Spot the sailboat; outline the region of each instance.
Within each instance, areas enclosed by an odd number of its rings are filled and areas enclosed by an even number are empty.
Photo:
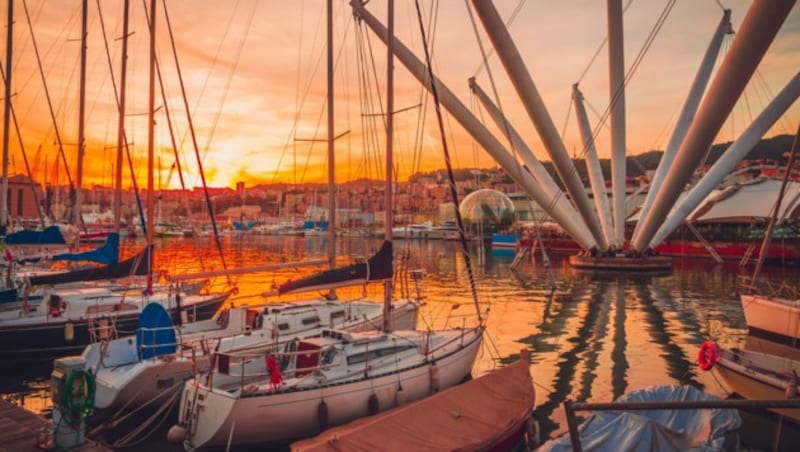
[[[781,213],[781,206],[786,186],[793,171],[793,166],[800,142],[800,126],[798,126],[781,188],[778,194],[769,223],[766,229],[755,270],[751,279],[751,290],[747,293],[740,294],[742,306],[746,322],[751,331],[765,333],[794,341],[800,338],[800,302],[795,291],[794,298],[783,297],[778,294],[754,293],[754,288],[769,247],[773,231],[779,218],[784,218],[788,213]]]
[[[230,295],[230,291],[200,295],[188,295],[175,286],[153,286],[152,271],[152,227],[148,227],[148,245],[144,251],[129,261],[132,267],[126,276],[137,273],[138,269],[144,268],[148,274],[146,288],[107,284],[102,287],[82,286],[72,286],[51,290],[45,297],[40,306],[24,306],[19,310],[0,312],[0,358],[8,360],[36,360],[77,353],[89,343],[116,335],[117,330],[134,329],[147,304],[154,302],[162,305],[170,313],[199,320],[210,318]],[[85,99],[86,41],[87,1],[82,4],[81,85],[78,136],[78,176],[82,171],[81,164],[83,157],[83,112]],[[148,226],[153,225],[153,172],[154,78],[151,72],[149,100],[150,117],[148,130]],[[80,224],[80,189],[76,195],[75,223]],[[88,270],[81,277],[97,277],[93,270]],[[32,279],[31,284],[46,284],[45,279]],[[79,176],[77,186],[81,185]]]
[[[281,350],[267,353],[254,353],[244,350],[216,354],[211,370],[187,382],[182,392],[179,410],[179,426],[186,450],[231,447],[286,441],[313,435],[331,426],[338,425],[409,402],[422,399],[439,390],[456,385],[469,375],[482,341],[483,325],[442,331],[391,331],[391,281],[386,284],[384,303],[384,326],[382,331],[354,332],[326,328],[320,336],[293,341]],[[389,61],[387,113],[387,202],[392,199],[391,131],[392,101],[392,65]],[[332,0],[328,0],[328,71],[332,71],[331,27],[332,23]],[[391,256],[391,209],[387,209],[386,240],[382,247]],[[393,46],[388,44],[389,60],[393,55]],[[389,23],[393,22],[391,1]]]

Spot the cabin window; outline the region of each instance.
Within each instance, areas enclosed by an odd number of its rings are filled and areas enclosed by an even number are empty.
[[[343,310],[339,311],[335,311],[330,314],[330,318],[333,322],[334,319],[341,318],[345,317],[345,311]]]
[[[312,317],[307,317],[302,319],[303,326],[304,325],[308,325],[318,323],[320,322],[319,316],[314,316]]]
[[[416,348],[416,345],[399,345],[401,346],[388,347],[369,351],[348,356],[347,360],[350,365],[364,362],[368,360],[373,360],[382,357],[402,352],[409,349]]]
[[[287,323],[282,323],[278,324],[278,329],[281,331],[285,331],[289,329],[289,324]]]

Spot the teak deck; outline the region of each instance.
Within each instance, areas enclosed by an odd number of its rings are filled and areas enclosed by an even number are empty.
[[[4,400],[0,400],[0,451],[19,452],[48,450],[44,448],[40,448],[37,444],[41,429],[51,423],[49,421],[19,406]],[[88,439],[85,444],[73,451],[108,451],[111,450]]]

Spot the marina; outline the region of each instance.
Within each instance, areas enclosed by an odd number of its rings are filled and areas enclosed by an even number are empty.
[[[10,427],[0,437],[0,449],[223,450],[584,450],[793,450],[800,435],[800,365],[796,345],[800,175],[794,162],[800,150],[800,124],[793,130],[800,75],[791,64],[797,17],[796,0],[729,0],[738,6],[666,3],[656,18],[614,0],[603,5],[553,4],[536,12],[561,12],[558,21],[521,14],[501,2],[474,0],[463,5],[327,0],[322,8],[250,0],[224,8],[154,0],[141,3],[75,1],[71,8],[40,0],[21,0],[22,15],[7,1],[2,177],[0,181],[0,267],[0,361],[9,366],[0,376],[0,420]],[[591,42],[584,30],[603,38],[586,63],[588,44],[570,46],[564,23],[572,15],[569,37]],[[639,68],[646,55],[677,70]],[[63,47],[63,34],[79,33],[80,48]],[[605,90],[602,115],[590,102]],[[34,142],[38,146],[32,170],[28,159]],[[19,142],[10,145],[11,119]],[[632,61],[629,44],[642,45]],[[605,52],[604,72],[594,63]],[[449,27],[438,27],[440,9]],[[554,106],[557,92],[570,94]]]
[[[548,270],[538,258],[535,264],[526,259],[515,271],[509,268],[515,253],[494,251],[474,245],[472,251],[483,262],[478,268],[478,289],[490,312],[487,320],[486,341],[471,372],[476,378],[516,359],[522,346],[531,354],[530,370],[536,391],[534,414],[543,440],[567,432],[563,402],[608,402],[629,391],[657,384],[688,384],[725,399],[733,391],[712,373],[700,370],[697,364],[698,349],[709,337],[728,346],[743,346],[748,336],[742,308],[738,300],[740,268],[732,263],[719,265],[696,259],[674,259],[672,272],[655,274],[637,273],[616,274],[573,269],[565,259],[554,256],[551,265],[559,296],[550,297]],[[400,248],[410,256],[409,267],[424,269],[425,304],[421,309],[418,322],[435,328],[453,322],[447,319],[469,308],[470,299],[457,242],[409,240]],[[252,235],[225,236],[223,243],[227,259],[244,267],[271,261],[315,259],[326,255],[327,241],[322,237]],[[53,364],[18,366],[1,379],[3,397],[45,417],[53,407],[49,397],[49,378]],[[196,271],[198,249],[208,264],[216,262],[212,239],[191,239],[175,238],[158,241],[156,260],[173,274]],[[260,300],[264,281],[283,282],[313,270],[280,269],[274,272],[238,275],[239,294],[232,298],[237,305]],[[379,240],[344,239],[337,244],[340,255],[366,255],[380,244]],[[799,268],[767,266],[763,277],[776,284],[798,280]],[[167,450],[181,450],[181,446],[166,444],[164,431],[148,432],[152,435],[144,441]],[[342,299],[363,297],[361,287],[354,293],[341,293]],[[770,445],[774,429],[763,440]],[[784,436],[793,429],[784,424]]]

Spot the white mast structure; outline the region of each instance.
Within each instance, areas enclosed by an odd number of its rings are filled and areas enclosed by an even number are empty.
[[[640,219],[648,216],[653,200],[661,185],[668,169],[672,164],[676,153],[683,140],[696,113],[705,90],[708,84],[714,64],[722,44],[724,33],[731,33],[730,10],[725,10],[723,15],[702,60],[679,116],[678,120],[651,182],[645,201],[639,214]],[[635,227],[631,240],[635,241],[639,234],[641,221]]]
[[[607,0],[607,17],[609,62],[610,117],[612,158],[611,165],[613,216],[615,236],[610,243],[612,248],[621,248],[625,241],[625,221],[626,213],[625,208],[626,186],[626,126],[624,60],[624,50],[622,8],[622,0]]]
[[[510,174],[528,170],[535,180],[537,189],[531,197],[541,206],[547,209],[558,211],[558,216],[565,219],[562,227],[572,235],[578,235],[590,237],[590,233],[583,222],[579,221],[579,215],[573,206],[541,163],[513,126],[509,123],[500,110],[491,100],[487,94],[477,83],[474,78],[470,78],[469,83],[471,88],[497,126],[506,136],[513,148],[524,163],[524,168],[518,164],[513,168],[503,168]]]
[[[573,86],[573,101],[581,136],[584,143],[586,165],[594,200],[595,208],[598,214],[605,238],[610,243],[615,243],[615,236],[614,221],[609,203],[601,166],[595,146],[593,135],[583,101],[583,96],[576,82]]]
[[[659,244],[676,228],[681,224],[684,220],[735,167],[754,147],[763,136],[800,96],[800,73],[797,73],[792,79],[778,94],[754,121],[724,153],[680,203],[673,208],[662,225],[657,231],[649,245],[651,248]]]
[[[632,244],[632,249],[637,252],[645,252],[658,229],[662,224],[683,189],[700,163],[772,41],[794,5],[795,0],[754,0],[710,88],[675,157],[674,162],[667,171],[663,185],[659,188],[648,216],[643,219],[640,233]]]
[[[558,173],[597,245],[602,252],[610,247],[603,235],[597,216],[574,166],[541,97],[538,92],[521,56],[491,1],[472,0],[473,7],[478,15],[522,102],[556,168]]]
[[[446,86],[436,77],[431,80],[424,64],[406,47],[399,40],[395,40],[395,55],[401,63],[405,65],[414,77],[428,90],[435,84],[441,103],[450,113],[493,158],[504,168],[515,168],[519,166],[515,158]],[[554,219],[562,225],[568,225],[570,217],[562,212],[551,208],[551,199],[528,171],[509,171],[509,176],[524,189],[533,198],[539,202]],[[386,42],[387,38],[387,30],[381,23],[364,8],[361,0],[351,0],[350,4],[356,14],[375,34],[378,38]],[[566,230],[585,249],[597,248],[597,243],[593,238],[592,234],[581,234],[581,230]]]

